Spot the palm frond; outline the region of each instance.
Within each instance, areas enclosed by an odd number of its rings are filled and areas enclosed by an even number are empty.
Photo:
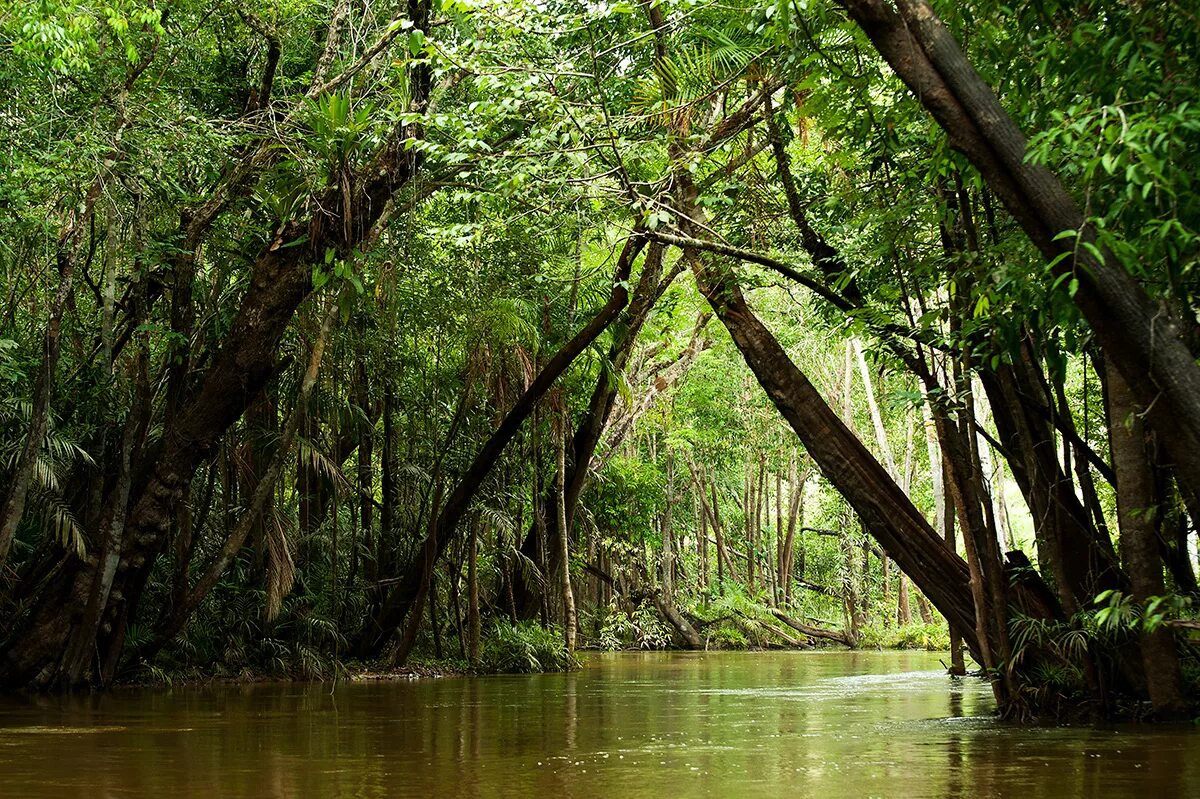
[[[481,506],[478,510],[481,519],[493,528],[507,534],[511,533],[515,527],[515,523],[513,517],[505,511],[494,507],[486,506]]]
[[[291,591],[295,581],[296,569],[289,532],[291,520],[287,518],[277,508],[271,510],[269,522],[264,526],[266,545],[266,594],[264,616],[266,621],[271,622],[278,616],[284,597]]]
[[[86,537],[84,529],[64,500],[56,493],[48,489],[43,485],[37,485],[30,495],[31,503],[35,512],[41,515],[44,535],[52,535],[64,549],[81,558],[86,555]]]
[[[300,458],[310,464],[314,470],[323,475],[332,482],[336,490],[340,492],[350,490],[350,483],[340,465],[336,463],[318,446],[309,438],[298,436],[297,441]]]
[[[510,556],[525,586],[530,590],[539,592],[544,590],[546,583],[544,575],[536,563],[514,546],[510,551]]]

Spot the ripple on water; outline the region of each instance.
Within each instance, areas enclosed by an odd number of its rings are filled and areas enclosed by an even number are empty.
[[[0,735],[9,735],[13,736],[26,735],[63,735],[92,734],[123,731],[128,728],[121,726],[101,726],[81,727],[59,726],[26,726],[24,727],[16,727],[0,728]]]

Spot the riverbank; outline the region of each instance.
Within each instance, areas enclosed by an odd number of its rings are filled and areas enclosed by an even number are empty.
[[[130,678],[117,683],[122,687],[229,685],[279,682],[298,683],[331,681],[378,682],[505,674],[555,673],[579,668],[579,656],[568,657],[558,629],[542,630],[536,625],[528,624],[502,630],[493,629],[483,643],[480,659],[473,663],[462,656],[440,656],[420,650],[402,667],[329,658],[328,667],[316,673],[294,673],[289,671],[242,669],[226,673],[218,663],[206,672],[197,667],[174,669],[147,666]],[[714,626],[705,637],[704,652],[847,651],[921,651],[943,654],[949,662],[948,639],[944,628],[937,625],[912,625],[896,628],[863,627],[858,633],[858,645],[852,649],[826,639],[810,639],[802,648],[777,641],[764,629],[751,639],[747,634],[745,619],[739,626]],[[669,645],[648,646],[635,643],[615,646],[614,639],[595,636],[579,648],[579,655],[614,653],[677,652],[696,651]]]

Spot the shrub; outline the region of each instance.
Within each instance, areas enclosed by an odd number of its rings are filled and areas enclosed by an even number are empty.
[[[897,649],[923,649],[929,651],[941,651],[949,649],[950,645],[948,629],[943,624],[926,624],[918,622],[901,627],[883,628],[873,625],[862,628],[859,632],[859,647],[864,648]]]
[[[729,622],[724,622],[715,626],[709,634],[709,643],[713,648],[730,649],[747,649],[750,645],[750,641],[739,627]]]
[[[631,615],[612,608],[606,616],[600,631],[599,646],[607,650],[634,648],[641,649],[665,649],[671,646],[672,640],[671,630],[660,618],[656,610],[648,605],[641,605]]]
[[[515,625],[499,622],[495,624],[481,643],[479,661],[476,665],[477,671],[496,673],[530,673],[568,670],[578,665],[575,657],[567,652],[561,629],[556,626],[546,629],[534,622],[526,621]]]

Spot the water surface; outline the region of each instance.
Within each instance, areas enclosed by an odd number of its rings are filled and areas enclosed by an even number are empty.
[[[0,797],[164,797],[172,799],[199,797],[603,797],[674,799],[685,797],[1020,797],[1200,797],[1200,736],[1189,727],[1023,728],[993,722],[990,693],[978,680],[949,681],[935,654],[890,652],[784,652],[776,653],[630,653],[590,656],[581,671],[569,674],[328,685],[266,684],[124,691],[101,697],[0,700]]]

